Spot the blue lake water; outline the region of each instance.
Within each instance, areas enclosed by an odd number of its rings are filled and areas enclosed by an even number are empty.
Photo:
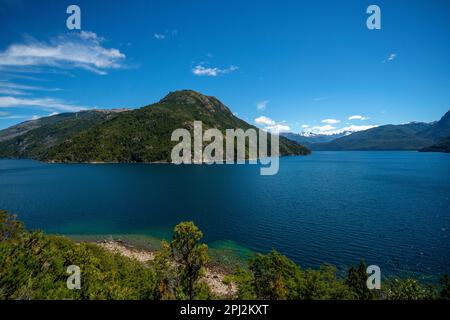
[[[229,240],[251,250],[266,252],[274,247],[304,267],[316,267],[325,262],[333,264],[342,269],[364,258],[368,264],[378,264],[385,275],[410,275],[431,278],[450,272],[450,155],[437,153],[397,152],[316,152],[307,157],[288,157],[280,159],[280,172],[274,176],[259,176],[259,166],[251,165],[178,166],[161,164],[79,165],[46,164],[25,160],[0,160],[0,208],[16,214],[32,229],[38,228],[50,233],[75,234],[133,234],[169,237],[174,225],[183,220],[193,220],[203,231],[207,242],[212,243]]]

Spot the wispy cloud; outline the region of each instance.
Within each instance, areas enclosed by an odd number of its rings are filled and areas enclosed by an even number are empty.
[[[324,101],[322,100],[326,100],[329,98],[325,96],[321,97],[317,97],[313,99],[315,102]]]
[[[7,88],[1,88],[0,86],[0,94],[5,95],[29,95],[29,93],[24,91],[18,90]]]
[[[174,37],[178,35],[178,30],[166,30],[163,32],[155,32],[153,35],[154,38],[158,40],[163,40],[167,39],[171,37]]]
[[[56,88],[47,88],[39,86],[33,86],[20,84],[6,81],[0,81],[0,94],[11,95],[28,95],[31,93],[27,91],[41,91],[50,92],[59,91],[62,89]]]
[[[0,120],[10,120],[23,119],[27,119],[29,120],[34,119],[32,118],[36,116],[24,115],[20,115],[16,114],[14,115],[8,112],[6,112],[0,111]]]
[[[0,53],[0,68],[5,67],[13,67],[17,68],[36,67],[73,68],[79,68],[91,71],[100,74],[106,74],[108,69],[116,69],[122,67],[122,61],[127,57],[117,49],[103,47],[104,39],[89,31],[82,31],[80,32],[73,32],[53,38],[48,42],[44,42],[29,38],[23,43],[10,45],[6,50]]]
[[[266,109],[269,102],[268,100],[265,100],[258,102],[256,105],[257,110],[260,111],[264,111]]]
[[[383,63],[388,63],[393,61],[397,58],[397,54],[395,53],[391,53],[388,57],[387,59],[383,60]]]
[[[239,68],[235,66],[231,66],[227,68],[223,69],[216,67],[205,67],[201,65],[197,65],[192,69],[192,73],[197,76],[208,76],[215,77],[223,74],[227,74],[235,71]]]
[[[159,33],[155,33],[154,36],[155,39],[159,40],[163,40],[167,37],[165,36],[167,35]]]
[[[370,118],[360,115],[354,115],[352,116],[351,116],[347,119],[350,120],[361,120],[361,121],[369,119]]]
[[[331,124],[336,124],[341,122],[340,120],[334,119],[325,119],[321,121],[322,123]]]
[[[56,111],[71,112],[75,112],[83,110],[88,109],[88,107],[75,105],[67,103],[61,100],[52,98],[20,98],[9,96],[0,97],[0,108],[28,107],[35,107],[52,112]]]
[[[255,119],[255,123],[260,125],[264,127],[264,128],[272,133],[277,134],[290,131],[290,127],[283,122],[278,123],[270,118],[269,118],[265,116],[261,116]]]
[[[31,117],[29,116],[19,115],[15,115],[1,116],[0,114],[0,120],[13,120],[28,119]]]

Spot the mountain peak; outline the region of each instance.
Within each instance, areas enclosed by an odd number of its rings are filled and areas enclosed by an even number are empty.
[[[173,104],[191,106],[196,106],[200,105],[212,112],[218,110],[226,112],[231,113],[230,109],[227,107],[216,98],[212,96],[207,96],[193,90],[179,90],[177,91],[171,92],[162,99],[159,103],[164,104]]]

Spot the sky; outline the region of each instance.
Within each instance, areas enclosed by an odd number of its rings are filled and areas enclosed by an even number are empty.
[[[450,108],[450,0],[400,0],[381,1],[347,0],[286,1],[250,0],[141,0],[90,1],[72,0],[0,0],[0,129],[28,120],[59,113],[98,108],[138,108],[158,101],[171,91],[189,89],[217,97],[239,117],[252,124],[281,131],[308,132],[331,134],[347,129],[360,130],[383,124],[396,124],[418,121],[429,122],[439,120]],[[81,30],[68,30],[66,23],[68,6],[74,4],[81,8]],[[377,4],[381,11],[381,30],[369,30],[366,25],[368,5]]]

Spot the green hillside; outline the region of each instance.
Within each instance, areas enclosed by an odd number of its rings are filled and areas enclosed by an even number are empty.
[[[226,129],[241,129],[246,130],[254,127],[233,115],[231,111],[216,98],[203,95],[194,91],[186,90],[171,93],[157,103],[138,109],[116,113],[99,112],[91,111],[83,113],[72,114],[66,118],[59,120],[49,118],[45,120],[45,124],[14,137],[0,142],[0,157],[29,158],[53,162],[170,162],[171,149],[179,142],[171,142],[171,135],[175,129],[184,128],[193,133],[193,121],[202,121],[204,130],[215,127],[225,133]],[[280,136],[280,155],[304,155],[310,153],[307,148]]]
[[[29,158],[42,159],[49,149],[61,143],[70,137],[97,124],[110,120],[116,116],[119,112],[107,110],[94,110],[92,111],[86,111],[75,113],[66,113],[25,122],[7,129],[0,131],[0,157],[15,158]]]

